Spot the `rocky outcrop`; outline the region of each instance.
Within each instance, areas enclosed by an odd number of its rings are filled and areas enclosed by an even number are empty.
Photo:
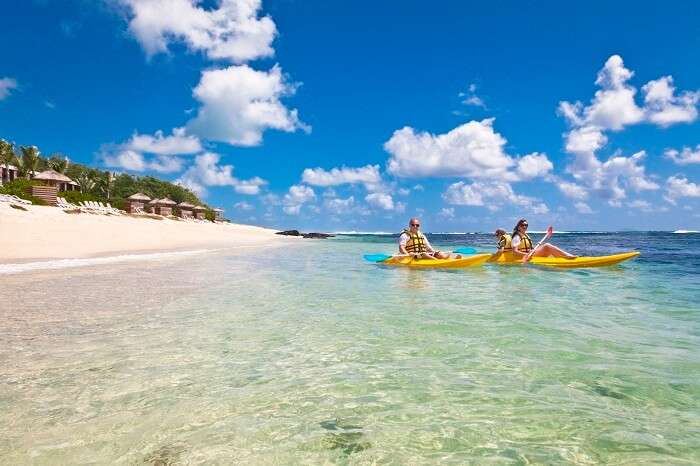
[[[286,230],[275,233],[279,235],[290,236],[300,236],[304,238],[317,239],[324,239],[334,237],[335,235],[323,233],[314,232],[306,233],[302,233],[297,230]]]

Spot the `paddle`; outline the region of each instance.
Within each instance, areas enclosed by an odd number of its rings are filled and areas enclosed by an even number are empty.
[[[406,257],[409,255],[397,255],[391,256],[393,255],[379,254],[367,254],[362,257],[366,260],[370,262],[382,262],[393,257]],[[467,247],[465,248],[459,248],[454,250],[453,253],[458,254],[473,254],[477,253],[477,249]]]
[[[527,262],[538,248],[553,235],[553,227],[550,225],[547,229],[545,234],[544,236],[535,247],[531,250],[529,254],[525,257],[524,262]]]
[[[453,249],[453,253],[460,254],[473,254],[477,253],[477,250],[473,248],[469,247],[464,247],[466,248],[458,248],[454,250]]]

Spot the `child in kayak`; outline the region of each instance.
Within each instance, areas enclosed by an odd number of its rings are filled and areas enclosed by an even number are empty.
[[[512,251],[512,237],[509,233],[508,235],[505,230],[501,228],[495,230],[495,235],[497,239],[497,243],[498,253],[508,252]]]
[[[543,257],[548,257],[550,256],[569,259],[575,259],[577,256],[571,254],[551,244],[546,243],[539,246],[535,249],[532,241],[527,233],[528,223],[526,219],[520,219],[514,228],[511,241],[511,251],[514,255],[522,257],[523,262],[528,262],[532,256]]]
[[[399,238],[399,252],[403,255],[410,255],[417,259],[419,258],[426,259],[446,259],[450,257],[450,254],[434,250],[425,236],[420,230],[420,220],[417,218],[411,218],[409,221],[409,228],[404,230]]]

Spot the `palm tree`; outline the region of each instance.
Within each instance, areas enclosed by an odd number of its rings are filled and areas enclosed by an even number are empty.
[[[65,172],[69,166],[69,158],[60,154],[53,154],[47,163],[49,168],[55,171],[60,173],[65,174]]]
[[[77,182],[79,183],[80,187],[80,193],[88,193],[94,189],[95,185],[95,181],[87,170],[83,170],[77,178]]]
[[[38,167],[39,161],[39,149],[35,146],[19,146],[23,157],[18,158],[20,173],[24,175],[27,179],[31,178]]]
[[[99,180],[99,185],[100,189],[106,196],[107,201],[111,200],[110,199],[110,194],[114,187],[115,174],[108,171],[104,172],[104,177]]]
[[[5,139],[0,139],[0,164],[4,165],[9,177],[9,166],[15,163],[16,156],[14,150],[14,146],[10,143],[4,140]],[[5,181],[3,178],[0,182],[0,184]]]

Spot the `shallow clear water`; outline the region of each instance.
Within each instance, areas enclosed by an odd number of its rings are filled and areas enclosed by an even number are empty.
[[[291,251],[274,250],[242,257],[223,252],[2,276],[0,291],[0,464],[506,464],[698,464],[700,451],[700,235],[629,233],[612,235],[559,235],[556,244],[593,255],[638,248],[642,257],[614,268],[567,271],[494,266],[456,271],[419,271],[376,266],[361,261],[361,253],[393,251],[392,238],[364,236],[301,242]],[[491,237],[471,235],[433,237],[440,246],[487,246]]]

